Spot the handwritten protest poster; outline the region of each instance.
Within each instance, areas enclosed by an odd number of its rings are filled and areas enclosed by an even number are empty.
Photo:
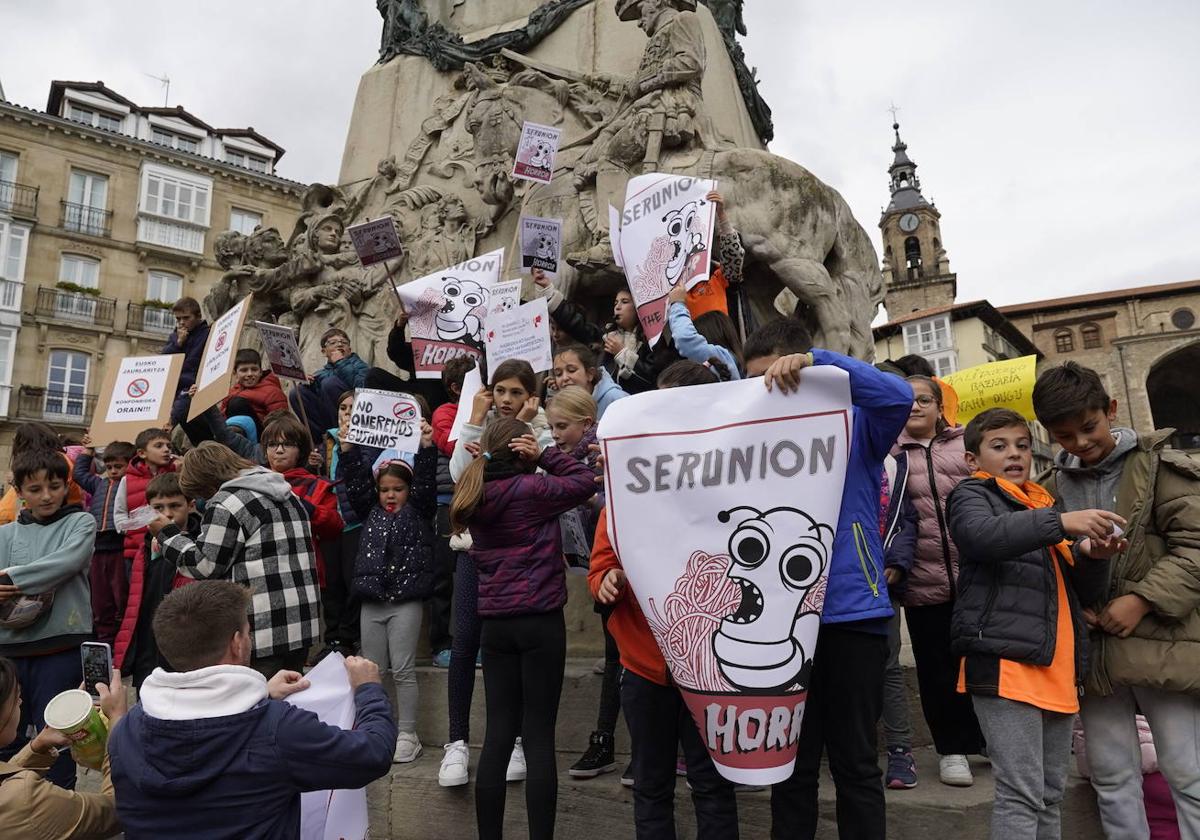
[[[421,428],[421,411],[415,399],[410,394],[363,388],[356,389],[346,441],[352,443],[383,449],[395,449],[402,452],[417,452],[420,446]]]
[[[368,806],[365,788],[305,792],[301,796],[301,815],[300,840],[364,840],[368,830]],[[334,652],[325,657],[305,675],[310,684],[308,688],[285,698],[288,703],[314,713],[323,723],[345,730],[353,730],[357,712],[342,653]]]
[[[449,359],[464,355],[480,358],[484,350],[483,331],[490,298],[490,288],[498,280],[503,260],[502,248],[400,285],[396,290],[409,316],[408,324],[412,343],[417,378],[439,378],[443,364]]]
[[[188,419],[194,419],[226,396],[228,392],[235,354],[253,295],[249,295],[213,322],[201,360],[196,380],[197,390],[191,401]]]
[[[520,304],[522,280],[516,279],[514,280],[496,282],[489,288],[490,296],[487,316],[489,317],[516,309]]]
[[[624,267],[644,334],[653,347],[665,326],[667,295],[676,285],[683,284],[687,289],[708,278],[716,207],[704,197],[716,186],[716,181],[683,176],[654,173],[641,175],[629,180],[618,233],[613,240],[621,252],[616,262]]]
[[[1030,421],[1035,419],[1032,401],[1032,393],[1036,378],[1036,356],[1031,355],[971,367],[943,377],[944,381],[952,386],[958,396],[958,422],[964,424],[979,413],[991,408],[1002,407],[1014,410]]]
[[[551,182],[561,133],[559,129],[525,121],[514,160],[513,176],[524,179],[547,184]]]
[[[836,530],[847,461],[851,416],[848,374],[838,369],[825,367],[803,371],[798,393],[768,392],[757,379],[643,393],[611,404],[600,423],[599,434],[604,453],[609,535],[640,606],[720,774],[736,783],[770,785],[792,775]]]
[[[362,265],[367,266],[403,255],[404,250],[398,234],[394,220],[390,215],[379,219],[363,222],[346,229],[356,253]]]
[[[94,444],[101,447],[116,440],[133,440],[142,431],[151,427],[163,427],[170,421],[170,414],[184,357],[181,353],[149,356],[132,356],[113,360],[107,368],[100,391],[102,402],[97,406],[90,432]]]
[[[254,324],[259,331],[271,370],[279,377],[297,381],[306,382],[308,378],[303,366],[302,355],[293,329],[289,327],[255,320]]]
[[[550,370],[552,366],[551,343],[547,302],[543,297],[520,306],[515,310],[493,316],[488,320],[485,343],[489,378],[498,365],[509,359],[521,359],[529,362],[535,372]]]
[[[552,278],[557,277],[559,260],[561,255],[561,220],[535,217],[522,217],[520,221],[521,263],[522,273],[529,273],[532,268],[539,268]]]

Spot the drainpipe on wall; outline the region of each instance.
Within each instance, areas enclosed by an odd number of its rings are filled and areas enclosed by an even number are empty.
[[[1120,363],[1125,399],[1126,409],[1128,413],[1130,428],[1137,428],[1133,414],[1133,408],[1131,399],[1125,359],[1123,351],[1123,345],[1116,343]]]

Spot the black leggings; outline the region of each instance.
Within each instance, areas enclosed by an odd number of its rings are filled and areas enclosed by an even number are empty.
[[[521,734],[527,766],[525,789],[530,840],[550,840],[554,834],[558,784],[554,735],[565,665],[566,640],[564,614],[560,608],[552,612],[501,618],[483,618],[481,640],[486,698],[487,726],[475,786],[478,833],[480,840],[498,840],[502,837],[505,806],[506,770],[516,737]]]
[[[457,565],[454,584],[454,623],[450,661],[448,671],[448,696],[449,742],[470,741],[470,717],[476,667],[476,658],[480,648],[480,636],[481,620],[477,612],[478,584],[477,571],[474,562],[466,551],[457,554]]]
[[[605,643],[604,673],[602,681],[596,730],[614,734],[621,707],[620,688],[622,669],[618,648],[614,638],[607,629],[607,622],[613,608],[605,606],[599,609]]]

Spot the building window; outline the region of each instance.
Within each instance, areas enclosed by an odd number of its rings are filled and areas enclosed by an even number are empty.
[[[1192,310],[1186,307],[1182,307],[1173,311],[1170,317],[1173,325],[1180,330],[1187,330],[1192,328],[1195,324],[1195,316]]]
[[[1086,323],[1080,326],[1080,333],[1083,349],[1093,349],[1100,348],[1102,344],[1100,329],[1095,323]]]
[[[906,264],[910,271],[915,270],[919,273],[922,263],[920,244],[917,237],[909,237],[904,240]]]
[[[11,209],[15,193],[15,184],[18,159],[16,155],[0,151],[0,211],[6,211]]]
[[[64,208],[63,227],[68,230],[99,236],[106,235],[107,224],[106,209],[108,179],[105,175],[74,169],[70,173],[67,202]]]
[[[0,219],[0,309],[18,313],[21,306],[26,249],[30,228],[16,225]]]
[[[85,401],[90,359],[87,354],[61,350],[51,351],[47,383],[45,414],[69,418],[82,418],[85,410]]]
[[[1073,332],[1069,329],[1064,329],[1055,330],[1054,336],[1055,348],[1057,353],[1071,353],[1074,349],[1074,339]]]
[[[197,179],[175,171],[145,166],[142,175],[141,212],[206,227],[209,223],[209,200],[212,188],[210,181]]]
[[[159,301],[174,304],[182,297],[183,280],[181,276],[165,272],[151,270],[148,274],[146,300],[153,301]]]
[[[231,149],[226,149],[225,154],[225,160],[229,163],[256,171],[264,174],[270,171],[269,161],[266,159]]]
[[[903,329],[906,352],[924,355],[933,352],[952,348],[949,317],[943,316],[903,325]]]
[[[11,377],[13,360],[15,352],[16,336],[16,330],[11,328],[0,328],[0,417],[8,417],[9,401],[12,384]]]
[[[231,208],[230,229],[248,236],[252,234],[257,226],[262,225],[262,215],[253,211],[243,210],[236,208]]]
[[[63,254],[60,261],[59,283],[66,283],[90,289],[98,289],[100,261],[95,259],[69,254]]]
[[[121,130],[123,119],[119,116],[71,104],[68,113],[68,118],[74,121],[116,132]]]
[[[152,138],[153,142],[183,151],[195,153],[199,152],[199,142],[192,138],[183,135],[179,135],[154,127],[152,130]]]
[[[929,355],[925,357],[930,363],[934,369],[935,375],[939,377],[945,377],[957,371],[957,359],[955,351],[950,351]]]

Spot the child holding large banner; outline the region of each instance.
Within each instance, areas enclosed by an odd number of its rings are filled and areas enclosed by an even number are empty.
[[[557,792],[554,730],[565,665],[566,635],[563,611],[567,592],[557,516],[588,500],[596,491],[593,470],[552,446],[541,450],[527,423],[514,417],[502,417],[491,422],[479,442],[481,452],[459,478],[450,510],[451,523],[457,534],[470,529],[473,545],[470,552],[479,572],[478,612],[482,620],[481,642],[487,702],[487,729],[475,787],[478,832],[482,840],[500,839],[504,824],[506,769],[518,733],[522,736],[527,766],[526,800],[531,837],[553,837]]]

